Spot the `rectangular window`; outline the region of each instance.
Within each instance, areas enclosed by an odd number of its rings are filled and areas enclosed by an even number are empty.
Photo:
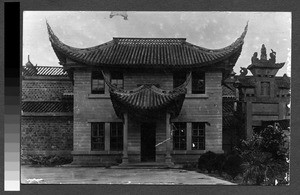
[[[105,84],[103,76],[101,72],[99,71],[93,71],[92,74],[92,88],[91,86],[92,90],[91,93],[94,94],[104,94],[105,92]]]
[[[104,122],[100,122],[102,123],[91,123],[91,150],[94,151],[104,150],[105,146],[105,133]]]
[[[119,151],[123,150],[123,123],[120,122],[110,123],[110,150]]]
[[[187,129],[186,123],[181,122],[177,122],[172,124],[173,140],[173,149],[176,150],[186,150],[186,127]]]
[[[123,89],[124,85],[123,73],[119,72],[112,72],[111,75],[111,84],[114,85],[119,88]]]
[[[185,82],[186,78],[186,73],[184,72],[177,72],[173,74],[173,88],[175,88],[179,86]]]
[[[205,123],[203,122],[195,122],[197,123],[192,123],[192,150],[205,150]]]
[[[261,95],[265,96],[269,96],[270,94],[270,82],[261,82]]]
[[[192,93],[195,94],[205,94],[205,73],[203,72],[192,72]]]

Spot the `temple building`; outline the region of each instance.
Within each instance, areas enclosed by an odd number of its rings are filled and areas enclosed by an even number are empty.
[[[110,41],[94,47],[83,49],[75,48],[62,43],[47,24],[49,39],[59,62],[63,67],[63,72],[47,69],[31,65],[23,68],[23,84],[28,82],[27,86],[29,90],[32,76],[34,74],[39,77],[41,82],[48,79],[46,71],[62,81],[52,82],[52,86],[58,84],[59,92],[54,90],[53,96],[45,87],[45,93],[49,95],[46,100],[35,95],[22,102],[23,115],[22,120],[30,120],[34,117],[41,120],[53,120],[59,129],[59,121],[65,121],[68,127],[72,126],[72,132],[73,140],[57,144],[65,148],[70,148],[70,142],[72,146],[73,165],[98,165],[119,164],[124,165],[132,163],[149,162],[163,163],[169,166],[178,163],[197,161],[200,155],[207,151],[212,151],[216,153],[223,153],[222,144],[222,97],[224,81],[231,75],[234,66],[241,52],[247,30],[247,25],[240,37],[230,45],[221,49],[207,49],[191,44],[183,38],[114,38]],[[40,104],[39,109],[44,108],[44,112],[38,116],[25,111],[33,107],[24,105],[29,104]],[[63,133],[59,132],[52,136],[70,136],[70,131]],[[23,96],[35,93],[33,87],[28,91],[23,91]],[[29,126],[24,125],[22,131],[26,132],[30,131]],[[26,147],[26,135],[22,142]],[[73,112],[73,121],[69,117],[71,112]],[[61,85],[68,86],[65,90]]]

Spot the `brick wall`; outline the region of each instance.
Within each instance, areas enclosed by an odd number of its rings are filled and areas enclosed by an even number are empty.
[[[73,114],[68,108],[68,113],[59,111],[57,111],[56,107],[66,103],[72,105],[73,99],[64,97],[63,93],[71,93],[73,89],[72,83],[68,77],[50,77],[41,76],[37,77],[24,77],[22,81],[22,101],[26,103],[26,110],[30,111],[23,111],[25,108],[24,103],[22,108],[21,129],[21,146],[22,154],[36,154],[51,155],[55,154],[60,155],[71,155],[71,151],[73,150]],[[43,106],[43,108],[39,109],[38,105]],[[33,109],[28,109],[31,105]],[[42,104],[36,104],[38,103],[44,103]]]
[[[22,83],[22,100],[32,100],[39,101],[37,100],[43,101],[47,101],[47,100],[51,101],[56,100],[61,100],[63,96],[63,93],[68,93],[72,92],[72,84],[70,80],[23,80]]]
[[[23,154],[43,154],[47,155],[54,154],[70,154],[70,152],[73,148],[73,117],[40,117],[34,116],[29,117],[23,116],[21,120],[21,149]]]

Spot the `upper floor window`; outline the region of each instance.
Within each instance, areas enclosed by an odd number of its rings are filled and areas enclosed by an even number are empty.
[[[173,123],[172,127],[173,135],[173,149],[176,150],[186,150],[186,130],[187,128],[186,123],[182,122],[175,122],[177,123]]]
[[[261,95],[265,96],[269,96],[270,94],[270,82],[261,82]]]
[[[122,90],[124,86],[124,82],[123,73],[122,72],[112,72],[111,75],[111,84],[117,86],[115,87],[122,88]]]
[[[123,123],[119,122],[115,122],[110,124],[110,150],[113,150],[118,151],[123,150]]]
[[[203,122],[195,122],[197,123],[192,123],[192,149],[195,150],[205,150],[205,123]]]
[[[192,93],[195,94],[205,94],[205,73],[203,72],[193,72],[192,75]]]
[[[93,71],[92,74],[92,88],[91,86],[92,90],[91,93],[94,94],[104,94],[105,92],[105,84],[103,76],[101,72],[99,71]]]
[[[104,123],[102,122],[98,123],[91,123],[91,150],[93,151],[104,150],[105,146],[105,132]]]
[[[184,72],[177,72],[173,74],[173,88],[175,88],[179,86],[185,82],[186,78],[186,73]]]

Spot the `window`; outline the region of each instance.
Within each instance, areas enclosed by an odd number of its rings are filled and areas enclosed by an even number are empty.
[[[177,122],[179,123],[173,123],[172,127],[173,135],[173,149],[176,150],[186,150],[186,123],[181,123]]]
[[[105,84],[103,76],[101,72],[99,71],[93,71],[92,74],[92,94],[104,94],[105,92]]]
[[[270,82],[261,82],[261,95],[265,96],[269,96],[270,94]]]
[[[203,122],[199,122],[195,123],[192,123],[192,150],[205,150],[205,123]]]
[[[117,86],[115,87],[122,88],[122,90],[124,85],[123,82],[123,73],[119,72],[112,72],[111,77],[111,84]]]
[[[193,72],[192,75],[192,93],[195,94],[205,94],[205,73],[203,72]]]
[[[177,72],[173,74],[173,88],[175,88],[179,86],[185,82],[186,78],[186,73],[184,72]]]
[[[118,122],[116,123],[111,123],[110,126],[110,150],[118,151],[123,150],[123,123]]]
[[[91,136],[91,150],[94,151],[104,150],[105,140],[105,136],[104,123],[91,123],[91,131],[92,129]]]

